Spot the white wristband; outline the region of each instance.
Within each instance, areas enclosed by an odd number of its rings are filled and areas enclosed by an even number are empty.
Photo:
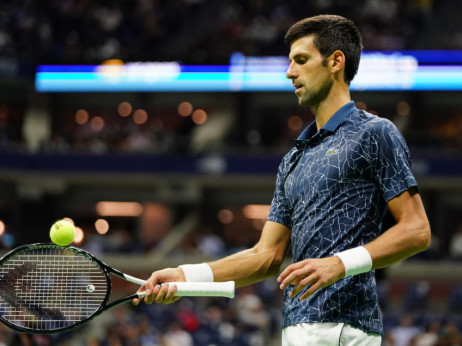
[[[341,252],[334,254],[339,257],[343,263],[345,267],[345,277],[367,272],[371,270],[372,266],[372,260],[370,255],[366,248],[361,246]]]
[[[202,263],[200,264],[187,264],[178,266],[183,270],[187,282],[214,282],[213,272],[210,266],[206,263]]]

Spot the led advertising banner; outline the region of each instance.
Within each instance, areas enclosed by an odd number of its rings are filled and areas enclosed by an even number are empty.
[[[38,92],[235,92],[294,91],[292,84],[284,76],[288,66],[287,57],[249,57],[235,52],[230,58],[230,65],[183,65],[177,62],[124,62],[117,60],[108,61],[100,65],[40,65],[37,69],[35,85]],[[440,90],[462,90],[462,51],[365,51],[362,56],[358,73],[351,85],[351,90],[356,91]]]

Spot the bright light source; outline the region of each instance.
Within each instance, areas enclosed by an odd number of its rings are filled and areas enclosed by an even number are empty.
[[[98,233],[102,235],[107,233],[109,230],[109,224],[106,220],[102,219],[98,219],[95,223],[95,228],[97,232]]]
[[[137,109],[133,114],[133,120],[136,124],[141,125],[145,123],[148,119],[148,114],[145,110],[141,109]]]
[[[0,237],[5,231],[6,227],[3,221],[0,220]]]
[[[96,116],[91,119],[90,124],[91,129],[95,132],[99,132],[100,131],[104,128],[105,124],[104,120],[103,118],[99,116]]]
[[[196,109],[192,114],[192,119],[195,124],[198,125],[204,124],[207,120],[208,115],[207,114],[204,110],[200,109]]]
[[[75,122],[80,125],[82,125],[88,122],[89,118],[89,112],[84,109],[80,109],[76,111],[75,118]]]
[[[270,209],[270,205],[248,205],[243,208],[243,214],[246,218],[251,219],[265,219],[268,217]]]
[[[114,216],[135,217],[140,216],[143,212],[143,207],[140,203],[136,202],[119,202],[101,201],[96,204],[96,212],[101,216]]]
[[[217,216],[219,221],[224,224],[230,224],[234,219],[234,215],[232,211],[228,209],[223,209],[219,211]]]
[[[181,102],[178,106],[177,110],[179,115],[183,116],[184,117],[190,116],[193,111],[193,107],[191,103],[186,101],[185,102]]]
[[[126,117],[130,115],[132,111],[132,105],[128,102],[124,101],[119,104],[117,110],[119,115],[123,117]]]
[[[83,242],[84,238],[84,234],[83,230],[79,227],[76,227],[76,234],[74,239],[74,243],[79,244]]]

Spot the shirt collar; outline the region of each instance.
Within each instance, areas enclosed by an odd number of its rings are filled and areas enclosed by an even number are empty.
[[[327,122],[321,129],[319,132],[328,132],[332,133],[336,131],[336,130],[345,118],[348,115],[356,109],[354,101],[350,101],[340,108]],[[306,141],[313,137],[317,132],[316,126],[316,122],[314,120],[300,135],[295,142],[298,143],[301,141]]]

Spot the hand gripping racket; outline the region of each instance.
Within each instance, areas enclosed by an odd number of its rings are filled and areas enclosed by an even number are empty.
[[[107,265],[86,251],[75,247],[67,247],[50,244],[34,244],[19,247],[11,251],[0,259],[0,320],[11,328],[23,332],[41,334],[51,334],[70,330],[81,326],[105,311],[136,298],[144,298],[144,293],[134,294],[109,303],[109,298],[111,294],[111,274],[136,284],[143,285],[146,281],[125,274]],[[173,283],[177,286],[176,296],[217,296],[234,298],[234,281],[220,283],[180,282]]]

